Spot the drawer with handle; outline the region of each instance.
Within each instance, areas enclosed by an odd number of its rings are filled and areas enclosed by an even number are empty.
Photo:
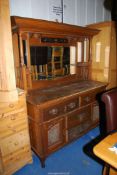
[[[74,126],[78,125],[86,121],[87,120],[91,120],[91,106],[87,106],[87,107],[74,111],[73,113],[68,115],[68,128],[70,128]]]
[[[88,104],[96,100],[96,95],[97,93],[93,91],[94,92],[90,92],[80,95],[79,99],[80,97],[80,106],[83,106]]]
[[[66,114],[78,108],[79,106],[79,98],[77,97],[73,97],[71,98],[70,98],[63,100],[63,102],[53,105],[51,105],[47,107],[44,109],[43,110],[43,121],[47,121],[56,117],[58,117],[64,114]]]

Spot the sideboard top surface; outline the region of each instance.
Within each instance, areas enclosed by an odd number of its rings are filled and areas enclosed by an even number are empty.
[[[78,94],[80,94],[90,91],[88,90],[93,90],[104,87],[108,84],[104,83],[103,83],[95,81],[84,80],[80,80],[80,81],[64,85],[60,85],[55,87],[46,88],[42,89],[31,90],[27,96],[27,100],[28,102],[33,104],[35,105],[39,105],[43,103],[48,102],[52,100],[59,100],[60,98],[64,98],[70,96]]]

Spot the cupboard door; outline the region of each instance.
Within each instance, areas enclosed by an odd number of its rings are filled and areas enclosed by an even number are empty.
[[[63,118],[58,119],[60,120],[56,120],[49,122],[48,122],[43,125],[44,143],[45,150],[45,154],[48,154],[56,150],[61,147],[65,144],[65,119]]]

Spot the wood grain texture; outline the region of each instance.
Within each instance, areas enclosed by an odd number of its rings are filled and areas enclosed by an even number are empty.
[[[19,100],[18,99],[18,95],[16,89],[15,73],[14,68],[13,52],[12,43],[11,27],[10,18],[9,1],[7,0],[1,0],[0,3],[0,27],[1,25],[0,34],[0,70],[0,98],[0,102],[15,101]]]
[[[49,21],[33,19],[31,18],[15,17],[11,17],[12,26],[15,32],[16,29],[17,31],[17,27],[21,29],[19,30],[22,31],[29,32],[29,31],[34,33],[34,32],[46,34],[46,33],[51,34],[65,35],[78,36],[78,35],[85,36],[92,36],[98,33],[99,31],[96,29],[89,29],[88,27],[84,27],[72,25],[59,23]]]
[[[97,156],[103,160],[107,163],[111,165],[110,171],[109,175],[116,175],[117,173],[117,157],[116,153],[109,150],[108,148],[112,147],[116,142],[117,144],[117,133],[115,133],[113,134],[108,136],[100,142],[94,147],[94,152],[96,155]],[[105,170],[104,173],[103,175],[105,175]]]
[[[25,94],[23,91],[19,90],[18,89],[19,99],[17,102],[11,103],[1,103],[0,106],[0,174],[3,175],[8,175],[13,173],[26,164],[32,162],[31,151],[30,146],[29,133],[28,129],[27,112],[26,103]]]
[[[108,84],[107,89],[109,89],[117,86],[117,66],[116,42],[116,22],[112,22],[108,21],[110,22],[103,22],[95,24],[89,25],[88,26],[88,27],[97,29],[101,30],[100,33],[99,33],[92,38],[92,55],[91,72],[91,79],[94,80],[105,82],[109,83]],[[100,44],[100,50],[99,52],[99,47],[98,50],[96,44]],[[96,61],[96,54],[98,54],[99,59],[98,57]]]

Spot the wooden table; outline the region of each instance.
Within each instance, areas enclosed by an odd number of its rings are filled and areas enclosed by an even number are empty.
[[[109,150],[108,148],[112,147],[116,142],[117,144],[117,132],[115,133],[114,133],[108,136],[100,142],[94,147],[94,150],[93,150],[97,157],[101,158],[103,160],[111,166],[110,171],[110,175],[117,175],[117,154],[114,152]]]

